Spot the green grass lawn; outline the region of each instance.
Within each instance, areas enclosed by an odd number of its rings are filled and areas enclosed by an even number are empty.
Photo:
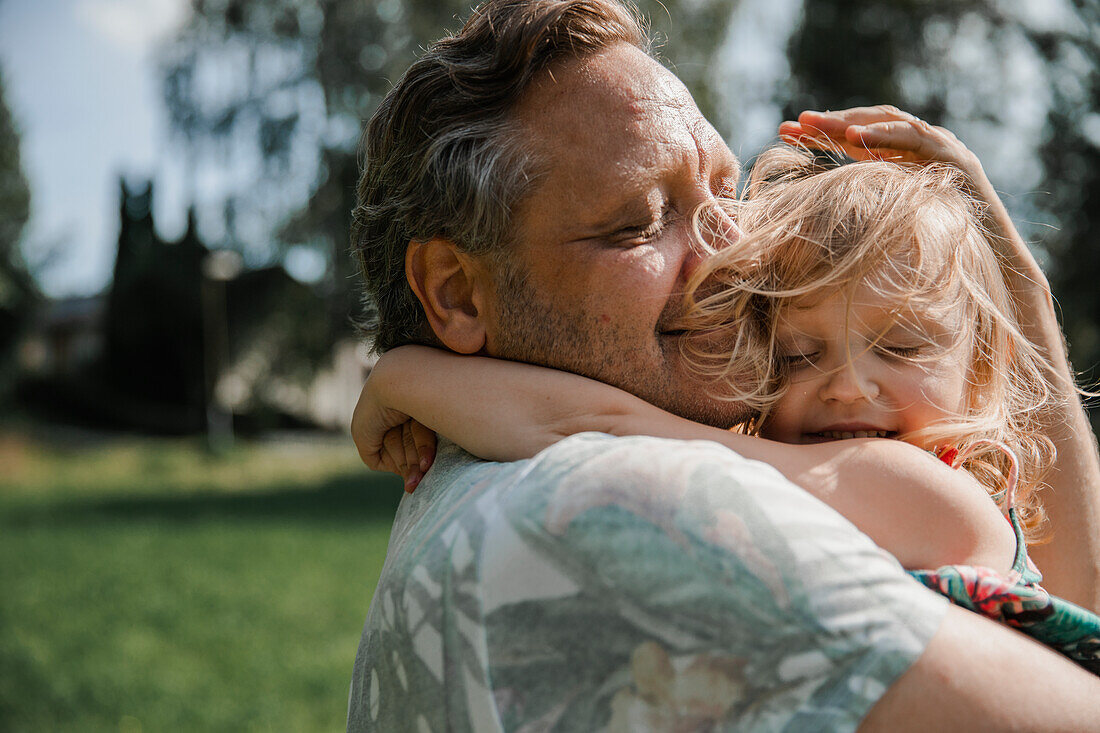
[[[62,448],[57,441],[36,441],[0,431],[0,731],[302,731],[343,729],[349,678],[362,624],[383,560],[392,515],[401,492],[397,478],[372,474],[360,465],[349,443],[244,445],[219,458],[209,457],[197,442],[136,439]]]

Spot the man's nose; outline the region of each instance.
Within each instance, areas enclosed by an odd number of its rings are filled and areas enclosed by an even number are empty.
[[[741,236],[741,231],[731,213],[730,204],[719,200],[712,196],[708,196],[699,206],[695,215],[698,233],[703,248],[711,252],[725,248],[735,243]]]
[[[686,284],[691,280],[701,264],[710,253],[710,252],[692,239],[687,246],[682,259],[679,276],[681,281]]]
[[[741,237],[741,231],[735,220],[731,200],[712,198],[710,208],[714,218],[715,237],[720,241],[715,243],[716,248],[721,248],[735,243]]]
[[[866,361],[858,355],[854,355],[843,363],[824,375],[819,391],[819,398],[824,402],[837,402],[843,404],[853,404],[862,400],[872,402],[880,395],[877,381],[870,372]]]
[[[689,245],[682,268],[682,276],[684,280],[690,279],[701,262],[709,255],[736,242],[741,237],[741,231],[728,211],[712,198],[700,205],[693,215],[693,219],[687,231]]]

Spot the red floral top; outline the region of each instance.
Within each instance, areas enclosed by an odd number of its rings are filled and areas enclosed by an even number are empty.
[[[909,571],[911,575],[927,587],[945,596],[953,603],[1018,630],[1053,648],[1095,674],[1100,675],[1100,616],[1070,602],[1049,594],[1040,584],[1042,575],[1028,557],[1025,537],[1014,507],[1015,471],[1012,471],[1006,496],[1007,518],[1014,528],[1017,540],[1017,549],[1012,568],[1006,576],[990,568],[964,565],[947,565],[934,570]],[[935,453],[951,467],[959,465],[959,451],[951,448]]]

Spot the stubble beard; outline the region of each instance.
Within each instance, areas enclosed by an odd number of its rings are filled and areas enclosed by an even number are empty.
[[[712,396],[706,385],[691,378],[684,370],[676,342],[661,350],[661,357],[657,359],[640,344],[632,344],[621,332],[595,333],[591,326],[596,320],[579,309],[565,312],[540,296],[531,285],[525,271],[509,263],[501,263],[496,278],[497,311],[501,320],[495,357],[567,371],[617,387],[667,411],[695,422],[725,429],[749,417],[745,406]],[[673,355],[663,352],[677,350]]]

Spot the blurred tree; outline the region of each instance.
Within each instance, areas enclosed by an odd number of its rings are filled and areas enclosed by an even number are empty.
[[[225,225],[231,240],[257,239],[262,249],[275,237],[284,249],[289,245],[308,246],[325,257],[329,269],[323,285],[329,302],[332,337],[350,331],[349,318],[359,311],[358,281],[347,248],[358,170],[355,149],[362,123],[423,47],[449,29],[457,30],[473,3],[466,0],[193,0],[192,18],[164,55],[164,92],[172,122],[198,170],[208,166],[252,171],[238,179],[225,198]],[[642,4],[677,70],[709,117],[717,112],[710,86],[710,61],[724,34],[734,0],[645,0]]]
[[[175,432],[187,432],[202,429],[205,404],[202,313],[200,298],[202,260],[208,252],[196,235],[193,218],[185,235],[179,242],[164,242],[156,233],[152,215],[153,183],[132,187],[120,179],[120,226],[117,255],[104,318],[105,346],[100,380],[125,422]]]
[[[1073,4],[1079,22],[1066,31],[1034,33],[1033,41],[1053,72],[1048,75],[1052,98],[1044,144],[1041,149],[1046,197],[1043,206],[1052,224],[1044,239],[1054,259],[1051,275],[1052,285],[1058,301],[1074,364],[1082,371],[1083,381],[1095,389],[1100,361],[1100,289],[1095,285],[1100,272],[1100,4],[1087,0],[1076,0]],[[1100,426],[1100,411],[1093,411],[1094,429]]]
[[[198,235],[194,213],[189,211],[187,232],[177,241],[166,241],[157,234],[152,211],[154,186],[148,181],[132,186],[123,178],[120,182],[120,224],[117,255],[105,313],[103,357],[95,373],[68,391],[77,393],[85,417],[157,432],[186,433],[206,428],[207,406],[228,380],[233,386],[230,405],[223,394],[217,401],[220,409],[232,409],[239,422],[252,429],[276,426],[284,418],[287,405],[269,397],[274,385],[308,385],[317,366],[332,347],[325,339],[325,306],[312,288],[292,280],[281,266],[255,268],[242,274],[213,272],[211,254]]]
[[[981,133],[1017,129],[1021,106],[1013,80],[1041,61],[1036,50],[1037,37],[1048,31],[1020,3],[1002,0],[803,0],[802,20],[787,49],[793,79],[779,90],[788,118],[804,109],[835,109],[888,102],[961,133],[976,149],[982,147]],[[1035,73],[1051,73],[1053,69],[1040,69]]]
[[[37,290],[27,270],[19,247],[23,230],[29,217],[30,193],[28,184],[21,166],[19,134],[5,99],[3,76],[0,72],[0,402],[5,401],[12,388],[16,372],[16,348],[38,296]]]

